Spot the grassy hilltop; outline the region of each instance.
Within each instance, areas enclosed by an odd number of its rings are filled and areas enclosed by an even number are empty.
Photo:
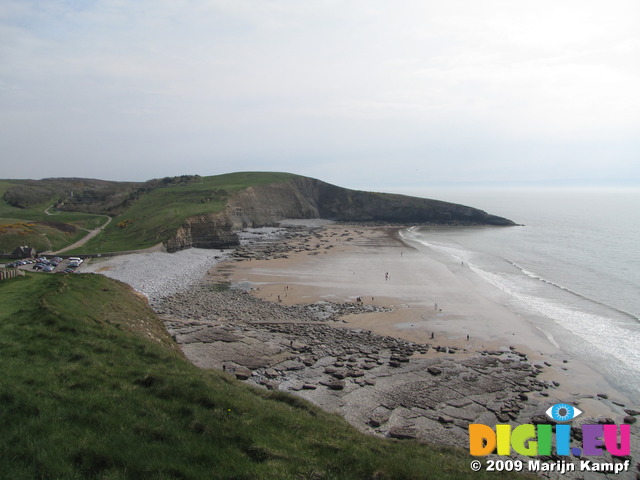
[[[89,179],[0,180],[0,251],[11,251],[18,245],[27,244],[41,250],[56,250],[73,243],[91,230],[102,226],[109,217],[113,219],[100,234],[70,253],[78,254],[136,250],[154,246],[162,242],[168,248],[178,249],[191,247],[216,248],[232,244],[229,238],[240,225],[270,225],[283,218],[324,218],[341,221],[375,221],[389,223],[412,223],[514,225],[511,221],[473,208],[435,200],[398,195],[351,190],[299,175],[268,172],[243,172],[207,177],[188,175],[151,180],[143,183],[111,182]],[[205,220],[194,216],[223,213],[217,217],[218,223],[209,216]],[[200,225],[193,229],[192,221]]]
[[[249,388],[222,372],[200,370],[183,357],[148,304],[126,285],[99,275],[31,275],[0,283],[0,397],[0,434],[0,478],[23,479],[313,479],[419,479],[496,478],[496,474],[472,473],[466,452],[408,441],[389,441],[360,434],[343,420],[290,395]]]
[[[0,251],[11,251],[18,245],[29,245],[41,250],[56,250],[72,243],[86,235],[87,231],[104,224],[106,214],[115,218],[102,234],[77,251],[84,253],[131,250],[149,247],[171,238],[188,217],[222,211],[231,194],[252,186],[282,182],[298,176],[292,174],[261,172],[243,172],[208,177],[192,176],[169,177],[141,183],[115,182],[87,179],[0,180]],[[49,209],[50,216],[44,211],[53,205],[59,207]]]
[[[169,183],[141,193],[137,198],[133,198],[124,211],[115,217],[113,221],[102,234],[87,244],[81,251],[92,252],[127,250],[149,247],[171,238],[188,217],[204,214],[219,212],[224,209],[230,195],[251,186],[282,182],[294,177],[294,175],[283,173],[257,173],[246,172],[206,177],[197,177],[185,183]]]
[[[5,198],[11,195],[6,195],[7,191],[22,186],[25,181],[7,180],[0,180],[0,253],[11,253],[18,245],[28,245],[40,250],[56,250],[73,243],[85,236],[88,230],[96,228],[105,222],[105,216],[80,212],[50,212],[54,215],[47,215],[44,211],[56,201],[57,197],[51,192],[45,193],[46,199],[39,197],[31,203],[20,203],[16,201],[14,205],[10,204]]]

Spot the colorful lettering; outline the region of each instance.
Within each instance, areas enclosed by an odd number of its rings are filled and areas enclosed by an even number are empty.
[[[512,429],[512,425],[504,424],[495,425],[495,430],[485,424],[470,424],[469,429],[469,436],[470,454],[474,456],[484,456],[494,453],[505,456],[511,455],[512,450],[523,456],[552,456],[552,450],[554,426],[549,424],[540,424],[536,426],[529,424],[522,424]],[[620,425],[582,425],[582,448],[578,447],[571,449],[571,426],[567,424],[555,424],[555,453],[560,456],[567,456],[571,454],[585,456],[600,456],[606,451],[615,456],[628,456],[630,452],[630,426],[626,424]]]

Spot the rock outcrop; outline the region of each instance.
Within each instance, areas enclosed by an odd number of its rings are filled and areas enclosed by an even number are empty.
[[[457,225],[485,225],[508,226],[516,225],[510,220],[489,214],[481,210],[466,206],[435,200],[401,195],[350,190],[307,177],[296,177],[288,181],[264,185],[251,186],[232,195],[228,200],[226,207],[222,212],[188,218],[185,223],[165,245],[168,251],[175,251],[189,247],[210,248],[224,248],[239,244],[237,232],[247,227],[273,226],[283,219],[309,219],[318,218],[338,221],[359,222],[378,222],[408,224],[423,223]]]
[[[200,215],[188,218],[185,224],[179,228],[174,237],[165,242],[165,246],[168,252],[173,252],[184,249],[193,247],[198,248],[222,248],[235,246],[239,243],[238,230],[227,216],[225,212],[218,214]]]

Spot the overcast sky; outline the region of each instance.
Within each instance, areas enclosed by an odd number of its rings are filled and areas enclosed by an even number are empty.
[[[120,180],[139,180],[181,174],[209,175],[246,170],[290,171],[354,188],[412,187],[457,182],[519,183],[523,182],[640,183],[640,3],[636,0],[395,0],[0,0],[0,178],[39,178],[51,176],[76,176]]]

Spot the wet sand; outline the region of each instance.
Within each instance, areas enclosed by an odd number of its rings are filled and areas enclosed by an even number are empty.
[[[558,384],[553,396],[559,400],[576,403],[579,397],[580,408],[589,416],[606,416],[620,422],[625,413],[614,402],[630,406],[630,400],[610,386],[603,377],[586,366],[580,364],[560,349],[539,329],[495,300],[495,292],[467,267],[422,246],[406,243],[399,237],[397,228],[350,226],[336,224],[325,227],[318,236],[309,241],[309,250],[291,252],[287,258],[223,264],[211,273],[212,278],[250,285],[254,296],[285,305],[312,303],[319,301],[356,302],[359,297],[363,303],[392,308],[392,312],[364,313],[344,317],[344,327],[366,329],[380,335],[386,335],[414,342],[457,347],[470,355],[487,350],[508,350],[511,346],[527,354],[531,362],[544,368],[540,378]],[[433,350],[425,356],[436,354]],[[596,394],[607,395],[606,399]]]

